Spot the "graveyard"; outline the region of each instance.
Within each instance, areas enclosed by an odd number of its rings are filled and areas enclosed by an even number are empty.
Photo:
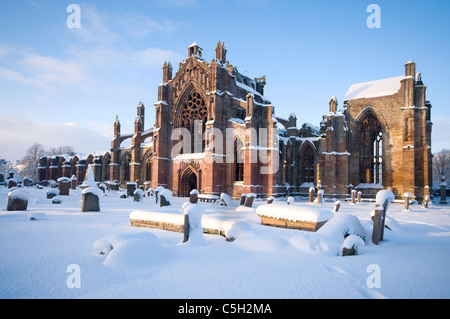
[[[300,197],[257,198],[250,194],[234,200],[223,194],[214,198],[193,192],[186,198],[172,197],[169,190],[113,189],[84,184],[70,189],[66,180],[44,186],[0,187],[0,202],[3,206],[0,212],[0,274],[0,298],[449,298],[450,282],[447,273],[450,256],[450,208],[436,197],[425,205],[409,200],[407,205],[401,201],[384,202],[386,194],[378,202],[361,200],[356,197],[338,201],[311,194],[312,198]],[[6,210],[9,197],[23,199],[27,202],[26,209]],[[295,222],[321,223],[320,227],[305,230],[296,226]],[[86,209],[87,196],[97,201]],[[71,273],[75,266],[79,273]]]

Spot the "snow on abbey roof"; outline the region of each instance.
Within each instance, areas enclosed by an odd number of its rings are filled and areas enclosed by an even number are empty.
[[[396,93],[400,90],[401,82],[406,76],[399,76],[395,77],[372,81],[360,83],[355,84],[351,85],[346,95],[344,100],[347,101],[362,98],[370,98],[382,96],[391,95]]]

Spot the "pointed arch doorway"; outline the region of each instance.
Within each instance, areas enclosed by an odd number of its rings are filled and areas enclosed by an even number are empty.
[[[195,189],[198,189],[198,179],[196,173],[190,169],[186,169],[188,170],[185,170],[181,178],[180,192],[180,196],[183,197],[188,197],[191,191]]]

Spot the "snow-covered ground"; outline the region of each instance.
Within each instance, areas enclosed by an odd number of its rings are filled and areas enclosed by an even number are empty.
[[[143,202],[134,202],[132,198],[121,199],[116,191],[101,197],[101,213],[81,213],[81,190],[71,191],[70,196],[61,196],[63,204],[52,204],[45,194],[46,189],[25,188],[29,193],[29,203],[27,212],[7,212],[6,205],[8,190],[2,187],[0,191],[0,203],[3,207],[0,213],[0,298],[206,298],[413,298],[450,298],[450,206],[431,205],[428,209],[413,204],[410,211],[404,211],[402,204],[390,204],[387,223],[392,230],[385,230],[384,241],[377,245],[371,243],[372,222],[370,216],[374,203],[351,204],[343,201],[336,215],[353,215],[359,218],[367,236],[364,246],[359,246],[357,256],[340,256],[336,254],[342,243],[334,241],[324,231],[315,233],[259,225],[260,218],[253,209],[239,209],[200,202],[205,211],[204,220],[214,223],[222,222],[236,239],[231,243],[221,236],[205,234],[182,244],[183,234],[153,229],[130,227],[130,215],[133,211],[166,212],[181,214],[181,207],[188,199],[173,198],[173,206],[159,209],[150,198],[146,197]],[[296,197],[293,205],[298,207],[315,205]],[[327,202],[320,207],[333,212],[334,203]],[[286,199],[276,199],[277,206],[286,203]],[[266,202],[255,200],[254,208]],[[37,220],[29,220],[30,214]]]

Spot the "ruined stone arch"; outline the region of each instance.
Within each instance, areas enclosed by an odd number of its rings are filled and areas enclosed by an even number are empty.
[[[300,167],[299,168],[300,185],[304,183],[315,183],[316,167],[317,162],[316,157],[316,149],[315,145],[311,142],[307,140],[302,143],[298,150]]]
[[[111,158],[111,154],[108,152],[106,152],[103,157],[102,160],[102,178],[101,176],[102,181],[106,181],[110,180],[110,170]]]
[[[79,159],[78,155],[73,156],[70,160],[71,166],[71,176],[76,175],[76,165],[78,164],[79,160]]]
[[[146,150],[142,158],[141,165],[141,181],[146,182],[150,182],[152,181],[153,169],[153,163],[152,159],[153,153],[152,149],[147,149],[149,150]]]
[[[370,184],[382,184],[383,178],[383,166],[386,161],[383,146],[385,144],[386,136],[386,127],[380,119],[379,113],[373,108],[368,107],[358,116],[356,124],[356,143],[358,152],[359,176],[359,183]],[[385,119],[382,116],[381,119]]]
[[[131,157],[131,152],[127,151],[125,151],[122,155],[120,159],[119,178],[120,183],[129,182],[130,180],[130,166],[132,155]]]

